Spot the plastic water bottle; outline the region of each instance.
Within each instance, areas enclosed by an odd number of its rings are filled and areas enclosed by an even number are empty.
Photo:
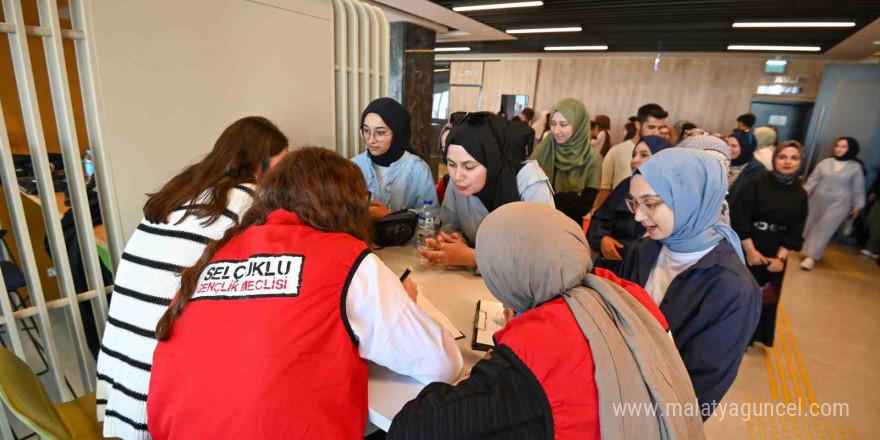
[[[430,249],[426,242],[427,238],[435,238],[435,215],[432,210],[432,200],[425,200],[422,208],[418,214],[417,241],[416,243],[417,249]]]
[[[95,169],[90,149],[88,149],[84,158],[83,163],[84,165],[85,179],[88,183],[94,173]]]

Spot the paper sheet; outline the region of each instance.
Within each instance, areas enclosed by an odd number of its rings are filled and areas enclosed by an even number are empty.
[[[464,333],[457,329],[442,312],[441,312],[423,295],[417,295],[417,306],[428,315],[434,319],[453,335],[456,340],[461,339],[466,337]]]
[[[479,303],[480,310],[476,327],[476,343],[488,346],[494,346],[493,335],[504,326],[506,322],[504,315],[504,307],[502,303],[493,301],[487,301],[481,300]]]

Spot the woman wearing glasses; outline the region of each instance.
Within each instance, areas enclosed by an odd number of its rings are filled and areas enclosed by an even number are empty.
[[[650,237],[632,249],[624,262],[622,277],[643,286],[668,320],[670,330],[689,374],[701,407],[703,419],[707,419],[733,382],[746,349],[756,328],[760,312],[761,298],[757,284],[744,263],[740,242],[735,232],[718,219],[726,189],[726,173],[719,161],[706,152],[690,149],[673,148],[660,152],[637,170],[630,183],[630,196],[627,203]]]
[[[488,214],[504,204],[519,201],[531,201],[554,206],[553,193],[547,177],[535,161],[516,162],[509,159],[508,150],[522,146],[523,139],[512,137],[508,129],[509,122],[485,112],[475,113],[456,113],[451,116],[452,127],[446,140],[445,159],[450,177],[439,216],[441,231],[436,240],[428,239],[429,249],[419,249],[420,254],[427,259],[426,265],[476,267],[473,247],[476,242],[477,229]]]
[[[406,209],[421,209],[426,201],[430,201],[433,211],[439,209],[432,175],[428,166],[420,157],[411,153],[410,138],[410,114],[401,104],[390,98],[380,98],[370,103],[362,114],[361,133],[368,150],[351,160],[361,169],[372,197],[370,212],[371,220],[376,221],[395,211]]]
[[[599,251],[599,256],[595,263],[596,267],[608,269],[616,273],[619,271],[622,261],[631,247],[639,238],[643,237],[646,231],[634,218],[626,203],[626,198],[629,194],[630,182],[631,178],[626,178],[614,188],[606,201],[592,216],[588,231],[587,238],[591,248]],[[630,166],[633,171],[655,154],[672,146],[670,141],[660,136],[645,136],[639,142],[633,151],[633,155]]]

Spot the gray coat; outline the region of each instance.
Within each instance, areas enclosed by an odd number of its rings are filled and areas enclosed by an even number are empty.
[[[840,171],[835,172],[834,167],[836,159],[828,158],[819,163],[804,186],[809,196],[809,211],[804,232],[805,241],[801,252],[805,256],[816,260],[821,259],[828,243],[834,234],[852,210],[861,210],[865,205],[865,186],[863,170],[860,164],[853,160],[848,161]]]

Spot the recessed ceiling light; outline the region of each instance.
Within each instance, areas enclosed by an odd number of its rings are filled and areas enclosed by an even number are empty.
[[[465,51],[469,51],[471,47],[439,47],[434,49],[435,52],[448,52]]]
[[[548,46],[543,49],[546,51],[577,51],[584,50],[588,51],[593,50],[607,50],[609,46],[605,45],[593,45],[591,46]]]
[[[458,12],[464,12],[486,10],[504,9],[513,8],[532,7],[543,6],[543,1],[522,1],[520,2],[513,2],[488,4],[465,6],[461,6],[453,7],[453,11]]]
[[[738,28],[840,28],[853,27],[857,24],[854,22],[735,22],[731,27]]]
[[[521,29],[510,29],[506,30],[506,33],[511,34],[519,34],[542,33],[553,33],[576,32],[581,32],[583,29],[579,26],[574,26],[570,27],[543,28]]]
[[[821,50],[821,47],[815,46],[788,46],[742,45],[730,45],[726,48],[729,50],[756,51],[800,51],[817,52]]]

